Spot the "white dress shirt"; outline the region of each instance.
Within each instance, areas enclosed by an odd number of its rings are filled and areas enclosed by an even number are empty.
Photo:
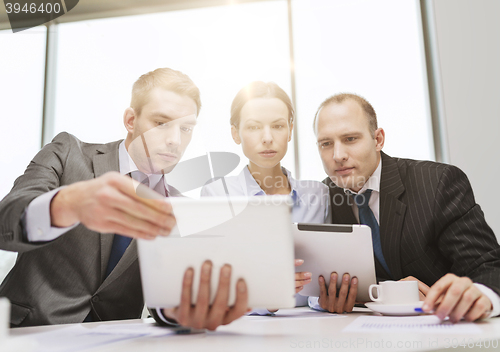
[[[372,189],[372,193],[369,202],[369,206],[373,213],[378,223],[380,223],[380,186],[382,162],[380,161],[375,171],[358,193],[348,189],[344,189],[344,193],[362,194],[368,189]],[[493,317],[500,314],[500,296],[490,288],[480,283],[473,283],[483,294],[489,298],[492,304],[492,311],[488,317]],[[323,311],[318,302],[318,297],[309,297],[309,306],[314,309]],[[352,205],[353,212],[359,224],[359,210],[354,201]]]

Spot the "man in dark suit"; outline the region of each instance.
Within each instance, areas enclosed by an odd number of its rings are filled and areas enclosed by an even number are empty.
[[[0,248],[19,252],[17,262],[0,287],[0,296],[9,298],[12,304],[11,326],[23,326],[139,318],[144,305],[140,279],[135,238],[149,239],[168,235],[175,224],[171,206],[162,200],[141,198],[136,193],[135,189],[141,181],[165,196],[175,196],[177,191],[164,182],[163,174],[169,172],[178,163],[191,139],[191,135],[201,106],[198,89],[188,77],[180,72],[165,68],[150,72],[140,77],[133,87],[131,106],[125,110],[123,120],[128,133],[125,140],[104,144],[87,144],[66,133],[59,134],[35,156],[23,175],[16,180],[13,188],[0,204]],[[247,293],[244,281],[237,281],[236,303],[231,308],[227,306],[231,268],[227,265],[222,267],[215,303],[209,307],[211,263],[207,262],[202,266],[199,292],[196,305],[191,306],[191,289],[193,281],[193,270],[189,269],[185,272],[181,303],[178,308],[151,311],[159,323],[213,329],[222,324],[226,324],[244,314],[247,308]]]
[[[377,280],[418,280],[420,293],[425,299],[423,309],[429,312],[433,310],[442,320],[448,315],[452,321],[458,321],[463,317],[470,321],[500,314],[500,247],[479,206],[475,201],[471,186],[465,174],[455,166],[426,161],[393,158],[381,152],[385,139],[385,131],[378,127],[374,108],[364,99],[354,94],[340,94],[329,98],[322,103],[316,115],[314,125],[319,151],[325,170],[329,177],[324,181],[330,188],[333,223],[342,224],[364,223],[372,228]],[[319,277],[321,292],[318,305],[331,312],[351,311],[355,301],[358,281],[345,273],[337,296],[335,285],[326,286],[325,278]],[[330,279],[333,284],[337,281],[337,273],[333,272]]]

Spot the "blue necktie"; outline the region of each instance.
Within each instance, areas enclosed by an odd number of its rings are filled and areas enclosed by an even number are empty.
[[[131,242],[133,238],[124,236],[115,233],[114,237],[106,271],[106,278],[116,266]],[[139,171],[132,171],[129,175],[135,180],[149,187],[149,179],[147,175]]]
[[[116,266],[131,242],[132,238],[124,236],[118,234],[114,234],[112,246],[106,270],[106,276],[107,278]],[[147,175],[139,171],[133,171],[127,175],[144,185],[149,187],[149,179]],[[94,318],[91,310],[83,322],[93,322]]]
[[[385,261],[383,254],[381,245],[380,232],[379,225],[372,211],[369,206],[369,201],[372,191],[371,189],[367,189],[363,194],[354,195],[354,200],[359,210],[359,219],[361,224],[367,225],[371,228],[372,232],[372,236],[373,248],[375,256],[379,262],[383,267],[388,274],[392,277],[392,275]]]

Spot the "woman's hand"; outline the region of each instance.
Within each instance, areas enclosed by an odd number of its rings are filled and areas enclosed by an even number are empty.
[[[295,287],[296,293],[300,292],[303,289],[304,285],[308,284],[312,281],[311,280],[312,273],[308,272],[299,272],[295,273]],[[301,259],[295,259],[295,265],[296,267],[302,265],[305,261]]]

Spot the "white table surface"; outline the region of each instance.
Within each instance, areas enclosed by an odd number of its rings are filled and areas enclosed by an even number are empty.
[[[348,314],[338,315],[313,311],[308,308],[282,309],[273,317],[246,316],[226,326],[219,327],[216,331],[187,335],[171,335],[153,338],[146,337],[112,343],[85,351],[100,352],[118,351],[122,352],[137,351],[180,351],[184,352],[199,351],[307,351],[312,350],[335,351],[417,351],[442,349],[448,351],[462,350],[475,351],[500,351],[500,318],[494,318],[476,323],[483,331],[479,334],[408,333],[378,333],[342,332],[343,329],[361,315],[378,315],[366,309],[356,308],[356,312]],[[45,326],[11,329],[9,334],[13,337],[28,337],[36,333],[61,329],[72,325]],[[149,319],[80,324],[85,327],[91,329],[103,324],[153,324],[153,319]],[[459,342],[474,343],[474,347],[451,347],[454,338],[456,346]],[[476,342],[490,341],[489,347],[476,345]],[[77,345],[74,350],[79,350]]]

